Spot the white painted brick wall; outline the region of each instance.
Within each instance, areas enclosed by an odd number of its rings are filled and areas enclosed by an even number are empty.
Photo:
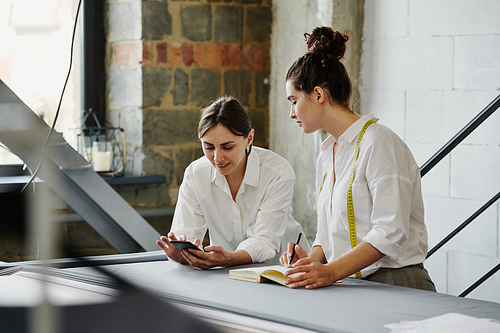
[[[448,197],[449,193],[449,187],[450,157],[448,156],[442,160],[429,172],[422,179],[422,191],[424,196]],[[410,142],[407,143],[418,165],[421,167],[443,146],[439,144],[433,144]]]
[[[498,13],[500,13],[500,1],[494,0],[409,0],[409,34],[413,36],[420,36],[425,35],[429,36],[458,35],[500,34],[500,22],[498,19]]]
[[[442,37],[394,38],[385,37],[367,40],[363,44],[362,74],[360,81],[363,88],[375,87],[381,89],[452,89],[453,39],[449,37]]]
[[[492,197],[500,191],[500,152],[499,147],[489,146],[471,146],[459,145],[451,154],[451,159],[450,196],[456,198],[476,199],[486,201]]]
[[[407,93],[406,115],[407,113],[406,134],[405,140],[409,142],[428,143],[439,143],[439,138],[441,118],[441,108],[443,96],[443,90],[409,90]],[[429,123],[429,119],[433,119],[433,121]]]
[[[442,108],[441,112],[443,121],[440,125],[439,142],[443,144],[447,142],[459,131],[464,127],[482,110],[489,105],[492,100],[500,94],[500,91],[488,90],[453,90],[444,92]],[[496,112],[484,122],[468,137],[464,140],[464,144],[477,145],[500,146],[500,112]]]
[[[429,234],[429,250],[433,247],[471,216],[477,209],[483,205],[483,201],[461,200],[426,196],[425,200],[426,218],[429,225],[432,225],[432,233]],[[439,252],[454,251],[462,253],[468,253],[492,257],[497,255],[497,246],[496,237],[489,237],[497,234],[496,207],[490,207],[457,235],[439,250]]]
[[[366,1],[364,12],[365,17],[364,24],[364,32],[363,36],[366,38],[381,37],[399,37],[408,35],[408,2],[399,0],[382,0],[380,1]]]
[[[418,164],[422,165],[500,93],[500,0],[366,0],[363,48],[360,82],[362,114],[373,113],[405,140],[412,151]],[[500,190],[500,111],[498,111],[422,179],[430,249]],[[484,274],[500,262],[500,203],[497,202],[428,260],[425,264],[436,284],[438,291],[458,295]],[[500,302],[500,272],[467,297]]]
[[[368,113],[373,112],[378,119],[379,117],[379,123],[384,125],[390,128],[403,139],[405,136],[405,91],[401,90],[365,90],[360,94],[364,97],[361,101],[361,112],[365,114]],[[394,110],[399,110],[400,112],[394,114]]]
[[[483,91],[479,90],[408,90],[406,94],[406,135],[404,139],[410,142],[420,142],[445,144],[451,139],[496,97],[500,94],[500,91],[492,90]],[[470,144],[496,146],[500,145],[500,112],[496,112],[465,140],[463,144]],[[388,91],[384,91],[382,95],[387,95]],[[433,123],[429,123],[428,119],[433,119]],[[381,99],[375,97],[371,99]]]
[[[427,270],[433,281],[436,287],[437,292],[444,293],[448,293],[447,276],[447,270],[441,268],[447,267],[447,260],[448,256],[446,252],[437,252],[427,260],[425,261],[424,266]]]
[[[500,90],[500,55],[496,52],[491,51],[500,49],[500,33],[497,35],[487,35],[459,36],[455,37],[454,77],[453,85],[455,89],[471,89],[494,90]]]
[[[453,252],[449,252],[448,255],[448,293],[454,295],[459,295],[480,278],[498,264],[498,257],[489,257]],[[498,290],[500,290],[500,279],[496,278],[497,274],[484,283],[466,297],[498,302]],[[463,274],[464,270],[468,274]]]

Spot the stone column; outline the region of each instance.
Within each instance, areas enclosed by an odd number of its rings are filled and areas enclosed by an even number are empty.
[[[364,16],[364,0],[335,0],[333,3],[333,29],[347,33],[349,37],[345,58],[345,65],[352,81],[353,93],[351,100],[351,105],[356,112],[360,113],[360,103],[359,82],[360,68],[362,36]]]
[[[142,144],[142,100],[143,96],[142,77],[142,4],[140,0],[126,2],[110,2],[105,4],[105,30],[107,42],[106,51],[106,96],[107,102],[106,121],[116,127],[123,127],[127,136],[127,173],[141,174],[143,156],[141,148]]]
[[[271,43],[271,65],[270,118],[270,148],[287,159],[293,165],[297,178],[294,193],[293,207],[295,219],[301,223],[309,240],[314,240],[316,229],[315,167],[320,144],[326,133],[318,132],[307,135],[289,118],[290,110],[290,104],[286,98],[284,77],[289,66],[306,51],[306,46],[303,36],[304,32],[311,32],[314,27],[323,25],[331,26],[335,29],[347,32],[350,37],[346,59],[347,68],[353,78],[353,84],[355,96],[359,96],[357,87],[358,81],[362,20],[364,0],[338,0],[334,1],[322,0],[273,0],[274,16]]]

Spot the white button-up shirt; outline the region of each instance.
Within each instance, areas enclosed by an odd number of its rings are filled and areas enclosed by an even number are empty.
[[[408,147],[397,135],[385,126],[375,123],[368,127],[360,143],[359,156],[355,165],[355,175],[352,190],[357,242],[366,241],[386,256],[361,271],[363,277],[369,275],[381,267],[394,268],[421,263],[425,260],[427,249],[427,231],[424,221],[424,209],[421,188],[420,171]],[[317,160],[316,185],[318,223],[316,239],[313,246],[321,245],[328,263],[351,250],[347,204],[347,192],[349,175],[358,137],[365,123],[374,117],[370,114],[363,117],[353,124],[339,138],[337,143],[331,135],[322,143],[321,150]],[[334,153],[335,144],[339,145]]]
[[[287,242],[294,242],[302,229],[299,223],[293,219],[291,204],[296,176],[291,166],[284,158],[269,150],[253,146],[248,158],[245,175],[234,201],[226,178],[217,171],[205,156],[187,166],[181,186],[171,229],[176,235],[185,234],[189,240],[203,239],[208,227],[211,245],[220,245],[227,251],[245,250],[251,257],[253,262],[271,261],[277,263],[282,252],[286,250]],[[309,247],[304,236],[302,244],[305,248]]]

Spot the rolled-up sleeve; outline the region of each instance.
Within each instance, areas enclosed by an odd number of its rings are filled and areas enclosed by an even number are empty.
[[[422,262],[425,258],[427,246],[427,233],[424,221],[424,212],[420,181],[420,170],[406,144],[392,131],[383,125],[372,124],[367,129],[360,143],[352,183],[352,198],[357,244],[363,241],[370,244],[386,256],[361,270],[362,276],[369,275],[381,267],[396,268]],[[318,199],[318,227],[314,245],[321,245],[325,254],[326,259],[330,262],[352,250],[351,237],[351,220],[349,216],[347,193],[353,158],[356,153],[357,142],[361,131],[366,122],[374,118],[371,114],[362,117],[338,138],[339,149],[334,151],[334,140],[330,137],[323,142],[317,172],[316,183],[318,184],[321,163],[330,174],[326,177],[325,185]],[[334,171],[335,178],[331,175]]]
[[[408,161],[404,145],[390,142],[387,136],[379,135],[377,144],[371,146],[368,150],[368,162],[366,166],[366,177],[372,202],[372,208],[370,219],[373,226],[363,240],[369,243],[386,255],[397,261],[403,247],[409,236],[412,193],[413,189],[408,170]]]
[[[291,205],[293,194],[293,189],[295,182],[295,178],[290,178],[286,179],[278,179],[268,186],[269,191],[260,204],[256,218],[255,223],[248,227],[246,231],[247,238],[239,244],[237,250],[245,250],[251,257],[253,262],[263,262],[274,258],[280,248],[287,226],[288,219],[290,215]]]
[[[381,252],[395,260],[396,260],[401,252],[403,245],[408,238],[410,225],[410,216],[412,185],[408,179],[399,175],[383,176],[370,186],[370,191],[373,203],[373,209],[371,215],[372,228],[363,240],[371,244]]]

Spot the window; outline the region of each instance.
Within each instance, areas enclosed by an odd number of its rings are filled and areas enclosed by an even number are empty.
[[[51,125],[56,112],[62,90],[69,68],[72,35],[78,0],[1,0],[0,5],[0,39],[2,43],[0,50],[0,79],[6,84],[38,115]],[[78,121],[81,117],[81,95],[80,90],[81,60],[80,46],[81,16],[78,20],[80,27],[76,30],[72,71],[64,96],[56,128],[57,132],[62,132],[65,139],[75,147],[76,143],[76,138],[71,128],[80,126]],[[10,153],[6,149],[0,148],[0,164],[12,164],[23,163],[18,157]]]

